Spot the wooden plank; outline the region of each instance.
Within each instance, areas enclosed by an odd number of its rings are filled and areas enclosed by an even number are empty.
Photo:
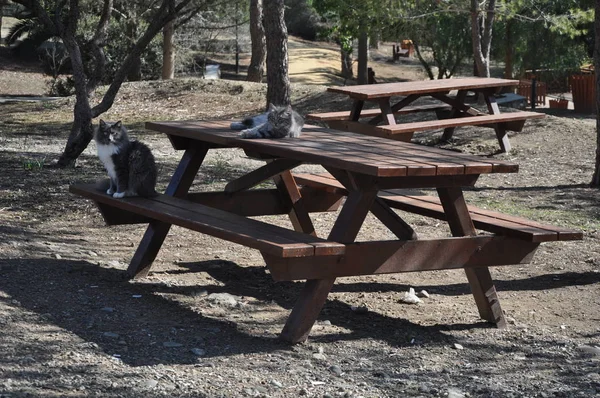
[[[290,208],[288,215],[295,230],[316,236],[316,232],[313,223],[305,206],[303,198],[295,181],[293,176],[290,171],[287,171],[275,177],[274,181],[281,195],[282,199]]]
[[[256,216],[288,214],[291,210],[290,206],[282,201],[281,195],[277,189],[257,189],[255,190],[242,191],[232,195],[214,191],[208,192],[189,193],[184,199],[193,202],[216,208],[243,216]],[[325,212],[336,211],[340,206],[343,200],[344,195],[331,192],[321,189],[309,187],[302,187],[300,190],[306,209],[309,213],[318,212]]]
[[[508,236],[533,242],[542,242],[560,240],[581,240],[584,234],[580,231],[541,223],[535,221],[469,205],[468,208],[474,224],[477,229]],[[416,196],[400,194],[392,190],[379,192],[381,199],[394,208],[446,221],[446,216],[438,198],[430,196]],[[346,195],[347,191],[342,184],[329,174],[323,173],[321,174],[295,174],[296,181],[300,184],[317,188],[324,187],[340,195]]]
[[[504,79],[471,77],[471,78],[429,80],[423,81],[362,85],[329,87],[327,91],[347,95],[354,99],[367,100],[384,97],[416,95],[425,95],[437,92],[447,92],[453,90],[468,90],[475,91],[490,87],[504,87],[517,86],[520,81]]]
[[[147,276],[150,270],[151,266],[159,251],[170,229],[171,224],[158,221],[153,221],[149,225],[128,267],[127,272],[132,278],[141,278]],[[167,187],[165,194],[178,197],[184,196],[193,182],[198,170],[204,159],[210,145],[196,142],[189,142],[180,162],[177,167]]]
[[[437,160],[436,164],[461,164],[465,166],[465,174],[498,173],[518,172],[518,165],[514,163],[497,159],[466,154],[450,151],[428,146],[409,144],[397,141],[392,141],[385,139],[378,139],[374,138],[366,140],[357,134],[334,130],[329,136],[337,139],[341,139],[365,146],[372,147],[398,154],[407,151],[417,151],[425,157],[430,157]],[[313,126],[309,126],[305,128],[309,131],[315,129],[319,129]]]
[[[293,343],[298,343],[306,340],[310,331],[320,312],[335,281],[334,277],[324,279],[311,279],[307,281],[280,335],[280,339]],[[376,181],[372,180],[360,187],[362,191],[354,191],[350,193],[333,227],[328,239],[339,242],[348,243],[354,241],[367,214],[376,196],[377,191],[371,188]],[[265,261],[269,264],[274,258],[265,257]]]
[[[535,221],[473,206],[468,206],[473,221],[476,228],[495,233],[536,242],[541,242],[561,240],[580,240],[583,236],[581,231],[540,223]],[[396,195],[392,191],[382,198],[392,207],[443,220],[446,218],[438,198],[427,196]]]
[[[350,137],[352,133],[345,133],[321,127],[305,125],[301,139],[264,139],[246,140],[238,138],[229,128],[228,122],[218,121],[219,122],[207,121],[205,122],[172,122],[148,123],[148,127],[174,135],[203,140],[212,144],[224,145],[242,148],[246,151],[328,166],[375,176],[392,176],[404,175],[407,169],[402,160],[390,164],[390,160],[398,156],[398,149],[411,150],[415,149],[414,145],[396,142],[390,145],[390,140],[361,138],[363,142],[368,141],[372,149],[375,144],[380,145],[378,150],[380,157],[366,162],[364,156],[364,146],[357,142],[351,144],[356,152],[349,152],[348,142],[336,144],[323,141],[339,137]],[[516,165],[493,160],[481,161],[482,165],[492,164],[507,165],[515,169]],[[449,152],[433,148],[422,147],[430,154],[434,153],[447,154]],[[435,167],[450,165],[448,154],[444,159]],[[494,172],[511,171],[499,169],[494,168]],[[457,154],[461,160],[469,156]],[[478,159],[472,155],[471,160]],[[399,144],[408,146],[400,147]]]
[[[153,198],[132,198],[114,199],[95,190],[92,185],[86,186],[71,186],[71,192],[133,213],[142,214],[154,220],[176,225],[260,250],[275,256],[314,256],[318,248],[320,255],[339,255],[344,253],[344,245],[334,242],[329,242],[319,238],[255,220],[243,217],[199,204],[165,195],[159,195]]]
[[[311,120],[325,122],[333,120],[352,120],[350,116],[350,111],[338,111],[336,112],[328,112],[307,114],[305,117],[306,120]],[[405,115],[414,113],[443,110],[451,110],[450,106],[446,104],[431,104],[427,105],[405,107],[393,112],[396,115]],[[372,109],[363,109],[360,114],[360,118],[366,118],[378,116],[381,114],[381,110],[376,108]]]
[[[484,266],[479,268],[465,268],[465,272],[468,280],[471,287],[472,293],[482,319],[495,324],[500,328],[506,327],[506,321],[504,315],[500,306],[499,299],[488,268]],[[453,236],[476,236],[476,231],[472,221],[461,189],[459,188],[437,188],[438,194]]]
[[[227,193],[232,193],[249,189],[259,184],[264,181],[272,178],[277,175],[296,167],[302,163],[300,160],[278,159],[270,161],[263,166],[232,181],[227,184],[224,190]]]
[[[270,259],[267,263],[273,278],[277,281],[288,281],[308,279],[325,279],[349,276],[428,271],[463,268],[474,269],[481,267],[521,264],[529,264],[540,243],[529,242],[498,236],[478,236],[476,237],[461,237],[426,240],[382,241],[347,243],[346,254],[338,261],[322,258],[317,262],[304,258]]]
[[[96,202],[97,207],[101,213],[106,224],[110,226],[117,225],[135,224],[146,223],[150,223],[152,220],[142,215],[131,213],[100,203]]]
[[[426,150],[422,150],[422,146],[414,147],[409,147],[399,148],[394,157],[384,158],[387,162],[398,162],[400,159],[407,167],[407,175],[426,175],[430,174],[443,175],[478,174],[494,171],[492,163],[482,163],[486,160],[464,158],[456,157],[453,152],[445,151],[432,153]],[[364,151],[376,154],[379,154],[382,149],[389,150],[389,144],[383,149],[381,142],[373,143],[368,140],[361,139],[357,137],[336,136],[331,138],[322,140],[322,142],[332,142],[335,140],[340,145],[351,145],[360,144]],[[431,168],[435,168],[435,173],[428,172],[423,174],[424,167]]]
[[[523,111],[492,115],[488,115],[472,116],[437,120],[417,122],[405,123],[393,125],[383,125],[374,127],[381,133],[386,133],[390,137],[396,134],[403,134],[412,132],[441,129],[450,127],[469,126],[473,126],[477,125],[484,126],[493,123],[501,123],[512,122],[520,120],[537,119],[545,117],[545,115],[539,113]]]

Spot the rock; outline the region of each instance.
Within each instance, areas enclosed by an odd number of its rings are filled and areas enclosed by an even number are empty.
[[[331,324],[332,323],[328,320],[325,320],[320,323],[325,326],[330,326]]]
[[[148,389],[152,389],[156,387],[158,385],[158,381],[156,380],[152,380],[152,379],[150,380],[146,380],[141,383],[142,388]]]
[[[93,251],[89,251],[88,254],[93,257],[97,257],[99,255]]]
[[[577,347],[585,353],[590,354],[596,356],[600,356],[600,348],[595,346],[583,345]]]
[[[170,348],[175,348],[182,347],[183,345],[183,344],[171,341],[166,341],[168,342],[163,342],[163,347]]]
[[[409,291],[404,293],[404,296],[399,299],[399,302],[407,304],[417,304],[422,302],[420,298],[416,296],[414,289],[410,287]]]
[[[204,356],[206,353],[207,352],[203,349],[199,348],[193,348],[190,350],[194,355],[199,356]]]
[[[322,360],[326,360],[327,358],[327,356],[325,354],[321,353],[315,353],[312,355],[314,359]]]
[[[425,290],[421,290],[417,295],[419,297],[429,298],[430,297],[429,293]]]
[[[458,350],[463,350],[464,348],[461,344],[457,343],[455,343],[453,344],[453,348],[454,348]]]
[[[330,371],[337,376],[341,376],[343,372],[340,366],[336,365],[333,365],[329,367],[329,369]]]
[[[358,314],[364,314],[369,312],[368,307],[364,304],[363,304],[359,306],[352,306],[350,307],[352,311]]]
[[[269,383],[274,386],[278,388],[283,388],[283,384],[280,382],[276,380],[272,379]]]
[[[461,391],[455,388],[450,388],[447,390],[448,394],[447,397],[450,398],[465,398],[466,394]]]
[[[62,259],[62,256],[60,254],[56,253],[55,256],[56,259],[58,260]]]
[[[120,337],[120,335],[116,333],[112,332],[104,332],[103,335],[104,337],[113,338],[115,339]]]
[[[208,295],[207,299],[212,302],[218,305],[228,306],[233,307],[237,305],[237,301],[236,297],[228,293],[213,293],[209,295]]]

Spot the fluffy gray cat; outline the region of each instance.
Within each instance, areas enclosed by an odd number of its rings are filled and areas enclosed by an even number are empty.
[[[157,170],[154,157],[148,147],[141,142],[129,139],[126,129],[120,121],[112,123],[100,120],[99,125],[95,132],[95,140],[99,157],[107,171],[111,181],[106,184],[108,188],[106,193],[116,198],[122,198],[126,196],[141,196],[146,197],[158,195],[155,189],[157,177]]]
[[[242,130],[239,137],[246,138],[270,138],[299,137],[305,120],[289,105],[285,106],[276,106],[270,104],[267,112],[256,116],[244,118],[242,122],[233,122],[230,127],[234,130]]]

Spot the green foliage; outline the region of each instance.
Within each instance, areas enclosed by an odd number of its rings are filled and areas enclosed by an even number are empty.
[[[22,166],[24,170],[31,171],[38,171],[42,170],[45,163],[45,157],[41,159],[37,159],[27,158],[22,160]]]
[[[494,30],[501,33],[495,35],[493,51],[494,56],[501,59],[505,57],[507,52],[511,53],[513,63],[514,77],[522,76],[525,70],[534,69],[550,69],[556,71],[567,71],[578,70],[582,64],[591,62],[590,44],[593,49],[593,2],[565,0],[558,2],[547,0],[537,0],[533,3],[522,0],[517,0],[505,3]]]
[[[66,97],[74,95],[75,91],[74,86],[74,81],[72,77],[68,76],[64,78],[59,76],[55,76],[48,83],[48,96]]]
[[[305,0],[286,0],[285,20],[288,31],[288,33],[299,36],[308,40],[314,40],[317,38],[324,27],[320,17],[311,5]]]

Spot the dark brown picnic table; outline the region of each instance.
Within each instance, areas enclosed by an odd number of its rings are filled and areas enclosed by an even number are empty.
[[[96,201],[107,224],[148,223],[148,228],[131,261],[128,271],[132,277],[142,277],[147,274],[172,224],[260,250],[273,278],[278,281],[307,280],[281,334],[282,339],[295,343],[305,340],[318,316],[337,277],[459,268],[464,268],[481,317],[500,326],[506,324],[488,266],[528,263],[542,241],[581,239],[581,233],[467,206],[463,193],[463,188],[473,186],[481,174],[518,172],[517,164],[397,141],[332,130],[324,127],[305,126],[300,138],[270,139],[241,139],[229,127],[229,121],[171,121],[146,123],[146,128],[167,134],[175,150],[185,151],[164,194],[154,198],[131,198],[117,199],[96,190],[93,184],[71,186],[70,191]],[[208,151],[220,148],[239,148],[250,156],[265,160],[265,165],[228,183],[222,192],[188,192]],[[417,232],[391,207],[447,220],[453,236],[439,239],[417,239]],[[369,211],[398,237],[394,240],[354,242]],[[309,213],[339,210],[335,223],[325,238],[318,238]],[[292,219],[293,230],[254,220],[251,216],[286,214]],[[294,176],[290,170],[303,163],[322,165],[329,173],[311,177],[304,175]],[[438,197],[406,195],[395,190],[404,188],[431,188],[437,190]],[[275,181],[275,189],[253,189],[269,178]],[[475,227],[492,233],[479,236]]]
[[[444,128],[442,140],[449,140],[452,136],[455,128],[461,126],[481,126],[494,128],[502,152],[507,152],[511,149],[506,131],[521,131],[526,120],[545,117],[543,114],[524,111],[501,113],[494,95],[501,88],[517,86],[520,81],[507,79],[471,77],[467,78],[447,79],[329,87],[327,91],[346,95],[354,102],[350,111],[315,113],[307,115],[307,119],[324,122],[331,128],[406,141],[410,141],[415,132]],[[395,117],[411,113],[435,111],[440,120],[417,122],[397,122]],[[488,113],[482,112],[466,103],[468,91],[481,94],[487,106]],[[421,97],[429,97],[438,101],[433,104],[410,106]],[[366,103],[375,103],[379,109],[363,109]],[[449,96],[451,91],[457,91],[455,96]],[[359,119],[369,119],[366,123]]]

